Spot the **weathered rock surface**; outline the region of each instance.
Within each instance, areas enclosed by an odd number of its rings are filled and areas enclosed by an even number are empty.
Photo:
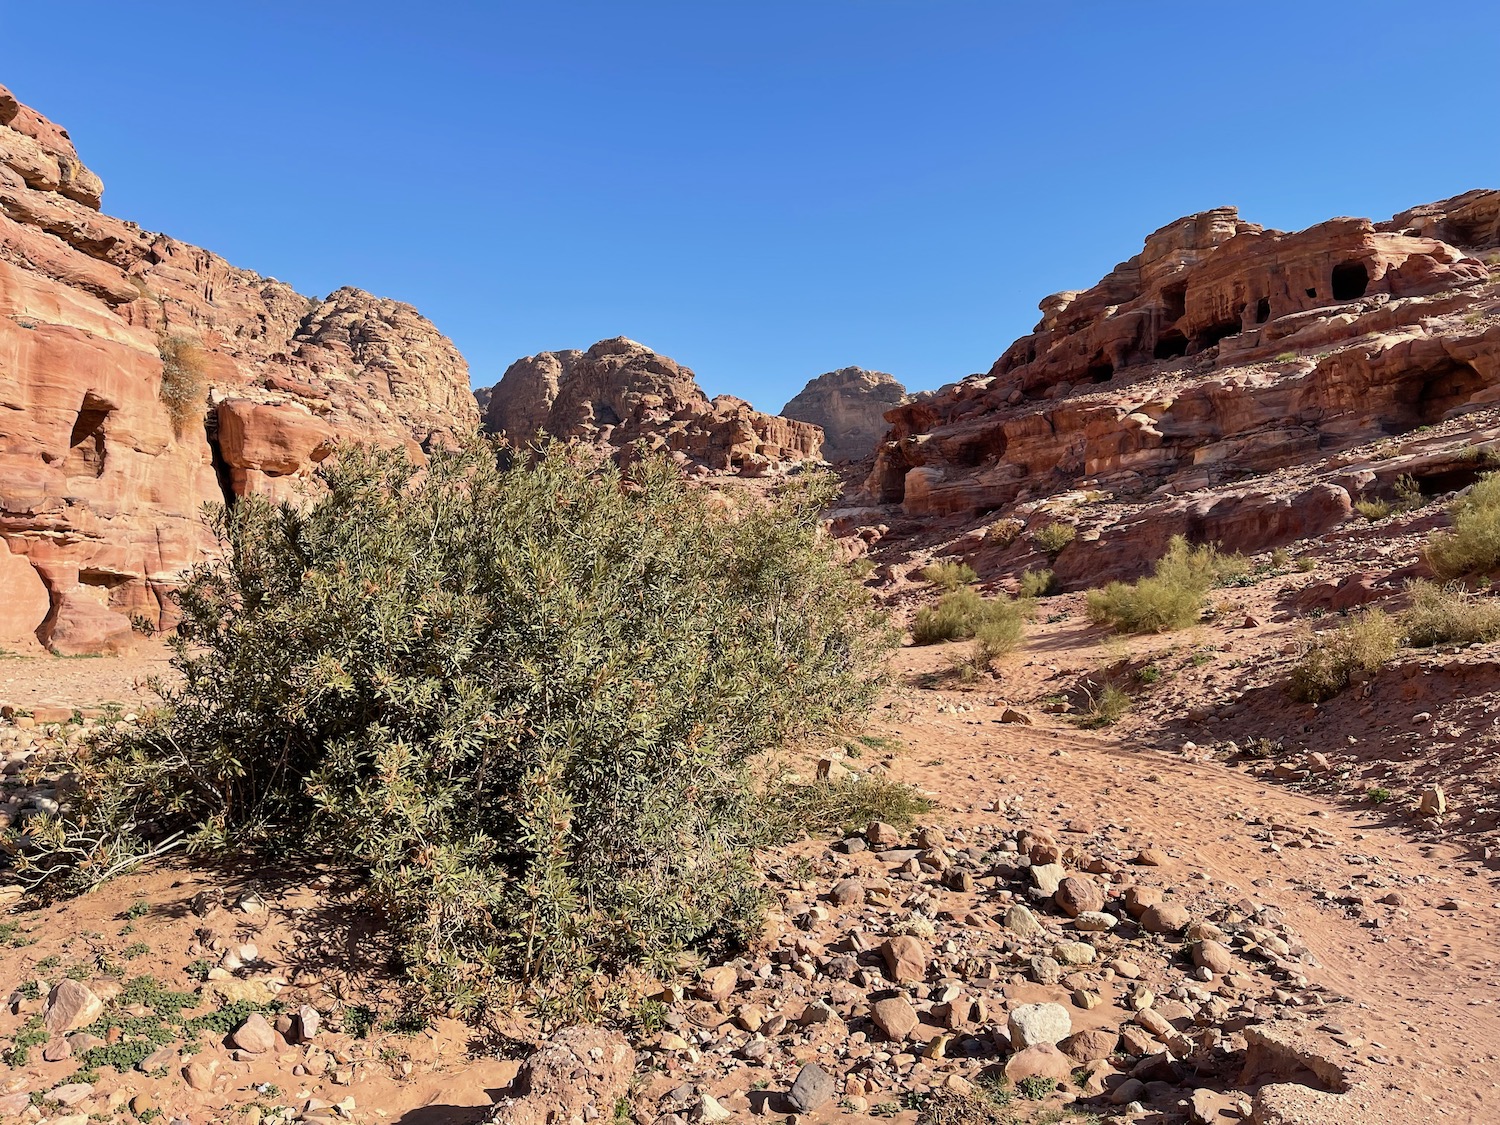
[[[817,425],[824,431],[823,455],[828,461],[857,460],[870,456],[889,428],[884,416],[887,411],[905,403],[908,399],[905,389],[893,376],[856,367],[847,367],[815,377],[781,409],[780,416]]]
[[[500,1100],[488,1120],[499,1125],[551,1125],[555,1123],[610,1119],[620,1098],[627,1092],[636,1057],[620,1032],[578,1025],[559,1032],[550,1043],[528,1057],[515,1084],[517,1095]]]
[[[67,133],[0,89],[0,540],[5,546],[0,644],[14,647],[44,645],[68,653],[106,650],[129,642],[132,616],[159,628],[172,624],[169,594],[186,569],[213,549],[200,518],[203,503],[252,492],[287,497],[337,439],[420,448],[474,431],[478,418],[464,361],[452,344],[411,307],[346,287],[322,300],[306,298],[284,283],[236,268],[214,254],[100,213],[102,183],[81,162]],[[164,369],[162,348],[176,342],[194,358]],[[184,403],[175,420],[164,400],[164,380]],[[49,599],[41,621],[36,619],[38,581]],[[234,437],[227,449],[219,439],[226,424]]]
[[[1420,466],[1360,462],[1351,450],[1500,404],[1500,292],[1493,283],[1500,192],[1481,191],[1413,209],[1386,223],[1337,218],[1296,233],[1262,230],[1227,207],[1186,217],[1147,237],[1143,250],[1087,291],[1056,294],[1044,300],[1038,328],[1009,347],[989,371],[888,410],[889,429],[857,499],[869,513],[847,521],[846,533],[872,538],[871,526],[897,525],[896,538],[1009,514],[1022,530],[1061,519],[1076,526],[1075,541],[1042,559],[1026,534],[963,541],[959,553],[986,578],[1046,565],[1064,591],[1146,572],[1174,533],[1235,550],[1262,550],[1325,534],[1348,518],[1353,501],[1388,492],[1398,474],[1409,471],[1425,490],[1459,488],[1476,474],[1459,463],[1457,448]]]
[[[678,461],[716,471],[755,477],[795,462],[820,460],[822,433],[815,425],[758,412],[742,400],[726,395],[710,400],[698,386],[694,372],[634,341],[621,337],[598,342],[586,351],[545,352],[515,361],[486,395],[485,430],[527,445],[539,432],[563,440],[575,440],[627,461],[638,447],[671,453]]]

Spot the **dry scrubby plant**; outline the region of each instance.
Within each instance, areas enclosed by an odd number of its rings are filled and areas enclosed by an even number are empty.
[[[1367,675],[1377,671],[1395,655],[1401,640],[1401,622],[1379,609],[1370,609],[1352,618],[1338,629],[1318,635],[1308,643],[1293,668],[1288,689],[1294,699],[1304,702],[1320,702],[1331,698],[1349,686],[1356,674]]]
[[[1019,595],[1023,598],[1037,598],[1055,595],[1059,590],[1053,570],[1045,569],[1035,571],[1026,568],[1019,579]]]
[[[180,434],[187,424],[203,410],[207,365],[204,352],[197,343],[181,335],[163,335],[157,343],[162,363],[162,372],[159,397],[167,409],[175,430]]]
[[[1419,580],[1411,586],[1412,606],[1401,615],[1401,623],[1407,642],[1414,647],[1428,647],[1441,644],[1462,644],[1487,643],[1500,637],[1500,601],[1471,593],[1458,583],[1442,585]]]
[[[924,580],[945,590],[951,591],[973,583],[978,577],[973,568],[962,562],[947,561],[932,564],[924,568],[921,573]]]
[[[945,593],[935,605],[920,608],[913,619],[912,632],[914,643],[924,645],[986,636],[990,645],[1004,645],[1008,636],[1010,649],[1019,641],[1024,631],[1026,606],[1005,597],[986,598],[973,589],[965,587]]]
[[[646,460],[624,474],[557,445],[522,463],[477,444],[436,455],[420,473],[398,453],[344,449],[323,471],[328,492],[305,512],[248,497],[215,518],[226,560],[196,571],[180,597],[188,634],[173,657],[183,682],[140,728],[110,735],[77,758],[78,783],[61,817],[31,820],[19,841],[19,873],[45,893],[83,889],[99,871],[183,833],[200,849],[270,852],[284,865],[334,860],[365,872],[370,902],[399,935],[406,971],[433,996],[472,1006],[498,981],[575,982],[628,963],[670,967],[684,948],[734,941],[759,906],[751,848],[767,841],[766,796],[748,784],[751,760],[773,746],[834,731],[872,702],[891,630],[818,532],[827,481],[790,486],[773,505],[724,514],[664,461]]]
[[[1452,578],[1493,571],[1500,566],[1500,474],[1490,473],[1482,476],[1465,495],[1456,500],[1449,509],[1453,526],[1451,530],[1434,532],[1429,538],[1425,551],[1427,560],[1439,577]]]
[[[1215,585],[1248,573],[1250,563],[1241,555],[1220,553],[1214,545],[1190,546],[1184,536],[1172,537],[1167,552],[1156,562],[1152,575],[1134,583],[1112,582],[1101,590],[1088,591],[1086,612],[1092,622],[1109,625],[1118,632],[1137,633],[1161,633],[1190,626],[1200,621],[1208,591]]]
[[[1077,530],[1075,525],[1063,522],[1052,522],[1034,530],[1030,535],[1034,544],[1050,556],[1055,556],[1076,539]]]

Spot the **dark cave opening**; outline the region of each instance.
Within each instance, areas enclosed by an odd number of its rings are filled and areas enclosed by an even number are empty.
[[[1331,280],[1333,300],[1344,301],[1354,300],[1365,295],[1369,282],[1369,275],[1366,266],[1360,262],[1348,262],[1334,267]]]

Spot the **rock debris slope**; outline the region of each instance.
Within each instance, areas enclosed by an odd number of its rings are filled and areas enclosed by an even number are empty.
[[[234,267],[212,253],[101,213],[102,181],[82,163],[67,132],[0,89],[0,589],[0,648],[48,647],[66,653],[110,650],[128,642],[132,620],[158,628],[171,624],[169,593],[187,568],[212,550],[199,512],[203,503],[252,492],[287,497],[341,438],[420,449],[474,430],[478,420],[464,361],[454,346],[410,306],[346,287],[321,300],[300,295],[285,283]]]

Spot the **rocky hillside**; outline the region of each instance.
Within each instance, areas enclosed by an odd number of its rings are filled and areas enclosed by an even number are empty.
[[[1262,229],[1225,207],[1181,219],[1148,236],[1143,249],[1088,290],[1049,295],[1036,331],[1011,345],[989,371],[887,413],[892,425],[859,498],[868,508],[843,515],[866,536],[955,548],[991,578],[1049,561],[1020,530],[1024,525],[1069,522],[1076,538],[1050,562],[1064,588],[1076,589],[1147,570],[1174,532],[1239,550],[1262,550],[1328,532],[1350,518],[1352,502],[1389,496],[1403,474],[1431,497],[1473,482],[1481,466],[1477,445],[1500,435],[1500,192],[1481,190],[1404,212],[1383,223],[1340,217],[1296,233]],[[1001,514],[1011,530],[985,535]]]
[[[475,429],[478,419],[464,360],[455,347],[412,307],[346,287],[321,300],[300,295],[287,284],[235,267],[212,253],[101,213],[102,181],[82,163],[67,132],[0,89],[0,590],[0,649],[45,646],[66,653],[112,650],[130,639],[132,619],[159,629],[171,622],[170,589],[213,548],[201,520],[201,505],[252,492],[289,496],[340,438],[406,446],[413,451]]]
[[[822,428],[825,434],[823,449],[824,457],[831,462],[856,461],[870,456],[889,428],[885,418],[886,412],[907,402],[909,397],[901,383],[888,373],[869,371],[856,367],[847,367],[815,377],[781,410],[781,416],[814,424]]]
[[[820,460],[822,433],[815,425],[761,413],[739,398],[720,396],[711,401],[698,386],[694,372],[634,341],[621,337],[598,342],[586,351],[545,352],[515,361],[494,387],[475,394],[485,404],[484,429],[524,444],[541,431],[558,439],[575,440],[617,456],[643,442],[647,448],[665,450],[699,470],[760,476],[795,462]]]

